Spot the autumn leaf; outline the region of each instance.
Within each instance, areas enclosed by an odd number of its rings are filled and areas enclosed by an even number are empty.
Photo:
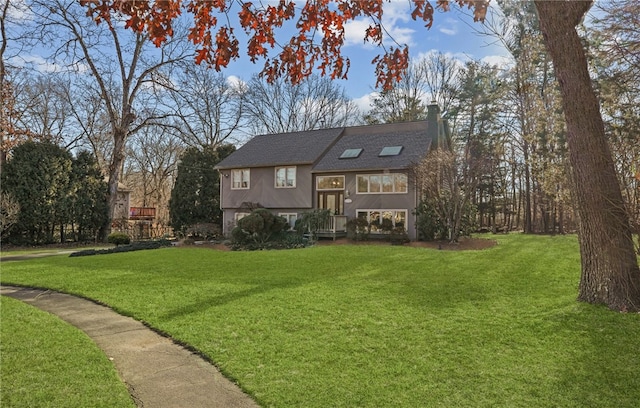
[[[261,73],[269,82],[284,74],[291,82],[298,83],[313,73],[314,69],[333,78],[346,78],[350,67],[350,59],[342,54],[345,40],[344,28],[346,23],[362,18],[372,21],[364,33],[364,40],[384,47],[382,22],[384,0],[353,0],[334,2],[327,0],[306,1],[298,10],[293,0],[281,0],[275,4],[265,5],[261,2],[241,2],[236,21],[249,37],[246,52],[252,62],[264,59],[264,66]],[[145,1],[115,0],[80,0],[81,4],[87,8],[87,12],[97,23],[110,22],[112,13],[127,16],[126,27],[138,32],[147,32],[152,43],[159,47],[173,35],[172,22],[184,11],[193,17],[193,23],[188,32],[188,39],[199,48],[195,57],[196,63],[205,63],[219,70],[240,56],[239,42],[233,33],[231,8],[238,3],[230,0],[167,0]],[[401,78],[408,65],[408,46],[398,48],[391,47],[372,61],[375,66],[377,85],[388,89]],[[485,18],[489,0],[435,0],[436,8],[448,12],[452,3],[474,10],[474,20],[481,21]],[[430,0],[410,0],[411,7],[408,11],[413,19],[424,21],[427,28],[433,24],[434,8]],[[286,21],[294,21],[297,32],[288,41],[278,45],[275,30],[283,26]],[[270,57],[269,52],[277,47],[277,53]]]

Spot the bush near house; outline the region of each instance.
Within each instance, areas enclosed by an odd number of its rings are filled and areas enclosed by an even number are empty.
[[[306,246],[307,240],[296,234],[288,234],[289,225],[284,217],[276,216],[268,210],[263,208],[260,208],[253,211],[248,215],[239,220],[236,227],[231,232],[232,238],[230,247],[234,250],[284,249],[289,248],[297,248]]]
[[[111,233],[107,238],[107,242],[113,244],[117,246],[130,244],[130,238],[127,234],[119,232],[114,232],[116,233]]]
[[[369,236],[369,223],[366,219],[362,218],[352,218],[347,221],[347,237],[352,240],[357,241],[363,241],[368,240]]]
[[[400,245],[411,242],[407,232],[402,224],[397,224],[390,232],[389,239],[392,245]]]

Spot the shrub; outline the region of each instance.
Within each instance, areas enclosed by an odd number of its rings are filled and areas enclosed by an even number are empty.
[[[380,226],[380,230],[386,233],[390,233],[394,228],[393,222],[391,219],[387,218],[383,218],[381,223]]]
[[[120,245],[125,245],[130,244],[130,238],[127,234],[118,232],[114,233],[111,233],[107,238],[107,242],[116,245],[116,247]]]
[[[352,240],[359,241],[363,241],[368,240],[369,236],[369,224],[366,219],[362,218],[355,218],[347,220],[347,237]]]
[[[419,239],[427,241],[451,239],[451,237],[468,236],[476,230],[476,207],[470,203],[466,203],[461,210],[460,217],[459,227],[457,231],[452,231],[449,222],[453,221],[441,217],[436,209],[439,205],[436,200],[430,199],[423,199],[420,203],[415,212],[416,216],[416,223]]]
[[[236,250],[287,249],[305,247],[309,242],[300,235],[292,233],[286,233],[289,226],[286,219],[275,215],[266,209],[260,208],[253,211],[248,215],[239,220],[236,227],[232,229],[230,248]]]
[[[275,215],[266,209],[262,208],[253,211],[248,215],[239,220],[236,227],[232,232],[232,238],[239,243],[245,243],[248,241],[252,241],[256,243],[265,243],[271,240],[276,240],[281,237],[277,236],[287,230],[289,226],[287,222],[284,218]]]
[[[398,223],[391,231],[390,236],[390,241],[392,245],[401,245],[410,242],[407,232],[402,224]]]
[[[148,241],[139,241],[132,244],[128,244],[117,246],[115,248],[95,250],[97,249],[88,249],[72,253],[68,256],[73,257],[106,254],[128,252],[142,250],[155,249],[168,246],[171,246],[171,241],[164,239]]]

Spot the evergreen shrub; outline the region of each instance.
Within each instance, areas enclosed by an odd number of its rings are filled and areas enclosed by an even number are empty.
[[[116,247],[120,245],[125,245],[130,244],[130,238],[127,234],[119,232],[114,232],[116,233],[111,233],[107,238],[107,242],[116,245]]]

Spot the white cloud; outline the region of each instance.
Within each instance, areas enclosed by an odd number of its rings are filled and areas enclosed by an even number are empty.
[[[371,109],[371,105],[373,101],[379,94],[378,92],[371,92],[353,100],[353,101],[358,108],[362,113],[366,113]]]
[[[9,60],[9,63],[14,66],[19,67],[31,66],[41,73],[50,73],[59,72],[64,69],[59,65],[54,63],[50,63],[40,56],[36,55],[21,55],[18,57],[14,57]]]
[[[384,11],[381,22],[383,27],[383,43],[390,45],[395,42],[401,45],[414,45],[415,43],[413,38],[416,31],[406,25],[411,21],[411,11],[406,1],[393,0],[389,3],[384,5]],[[345,45],[364,45],[368,48],[373,46],[364,42],[366,30],[372,23],[371,19],[363,18],[347,22],[344,26],[345,32]]]
[[[26,4],[25,0],[14,0],[9,3],[9,7],[7,11],[7,16],[8,20],[15,22],[27,21],[34,17]]]
[[[13,57],[8,60],[9,64],[15,67],[29,67],[40,73],[49,73],[70,72],[82,73],[89,72],[89,67],[86,63],[74,62],[70,65],[66,64],[59,64],[55,62],[51,62],[39,55],[36,54],[22,55],[23,54]]]
[[[366,30],[369,26],[369,23],[362,19],[358,20],[349,22],[344,25],[345,35],[345,45],[364,45],[364,38]]]
[[[242,89],[246,88],[247,83],[238,77],[234,75],[231,75],[226,78],[227,85],[228,84],[231,88],[236,89]]]
[[[494,55],[490,55],[482,58],[481,61],[487,63],[491,65],[494,65],[500,68],[507,68],[513,65],[513,61],[511,57],[506,56]]]
[[[444,34],[446,35],[453,36],[457,34],[457,30],[455,29],[444,28],[440,28],[439,31]]]

